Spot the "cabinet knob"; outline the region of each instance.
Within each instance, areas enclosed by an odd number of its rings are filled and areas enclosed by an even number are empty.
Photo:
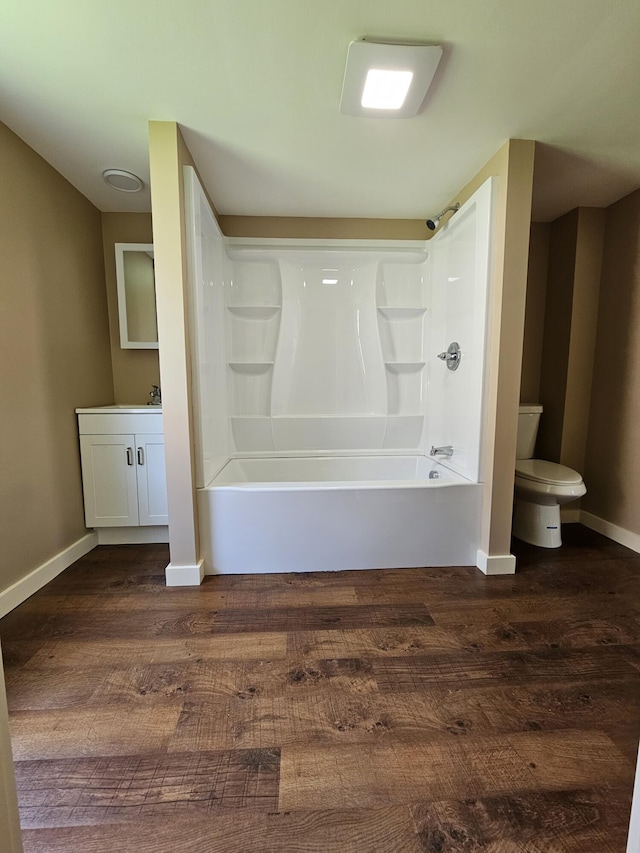
[[[127,459],[127,463],[130,467],[134,464],[133,457],[133,448],[131,447],[127,447],[126,451]]]
[[[142,466],[143,464],[144,466],[144,450],[142,447],[138,447],[137,450],[137,457],[138,465]]]

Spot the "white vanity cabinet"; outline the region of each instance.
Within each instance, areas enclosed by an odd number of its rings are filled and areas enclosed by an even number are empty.
[[[80,439],[81,459],[86,525],[98,529],[101,542],[166,541],[156,535],[134,535],[126,530],[120,537],[113,528],[129,528],[167,526],[168,520],[162,413],[157,407],[111,406],[77,410]],[[102,528],[111,528],[109,536],[100,536]]]

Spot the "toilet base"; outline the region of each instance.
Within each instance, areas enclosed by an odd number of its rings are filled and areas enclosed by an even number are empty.
[[[538,504],[516,497],[512,531],[514,536],[523,541],[536,546],[548,548],[557,548],[562,545],[561,536],[560,508],[559,504],[549,505]]]

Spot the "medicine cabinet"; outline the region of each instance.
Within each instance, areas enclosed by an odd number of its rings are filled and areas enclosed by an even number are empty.
[[[121,349],[158,349],[158,344],[155,290],[154,261],[153,244],[131,243],[115,243],[115,252],[120,338]]]

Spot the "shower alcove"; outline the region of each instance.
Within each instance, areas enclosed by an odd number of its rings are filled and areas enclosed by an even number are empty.
[[[236,239],[223,237],[192,169],[185,170],[188,235],[197,491],[202,553],[207,573],[299,571],[476,564],[482,494],[482,418],[493,186],[489,180],[430,241],[347,241]],[[459,368],[452,372],[438,355],[454,340],[462,347]],[[452,455],[430,455],[430,447],[453,447]]]

